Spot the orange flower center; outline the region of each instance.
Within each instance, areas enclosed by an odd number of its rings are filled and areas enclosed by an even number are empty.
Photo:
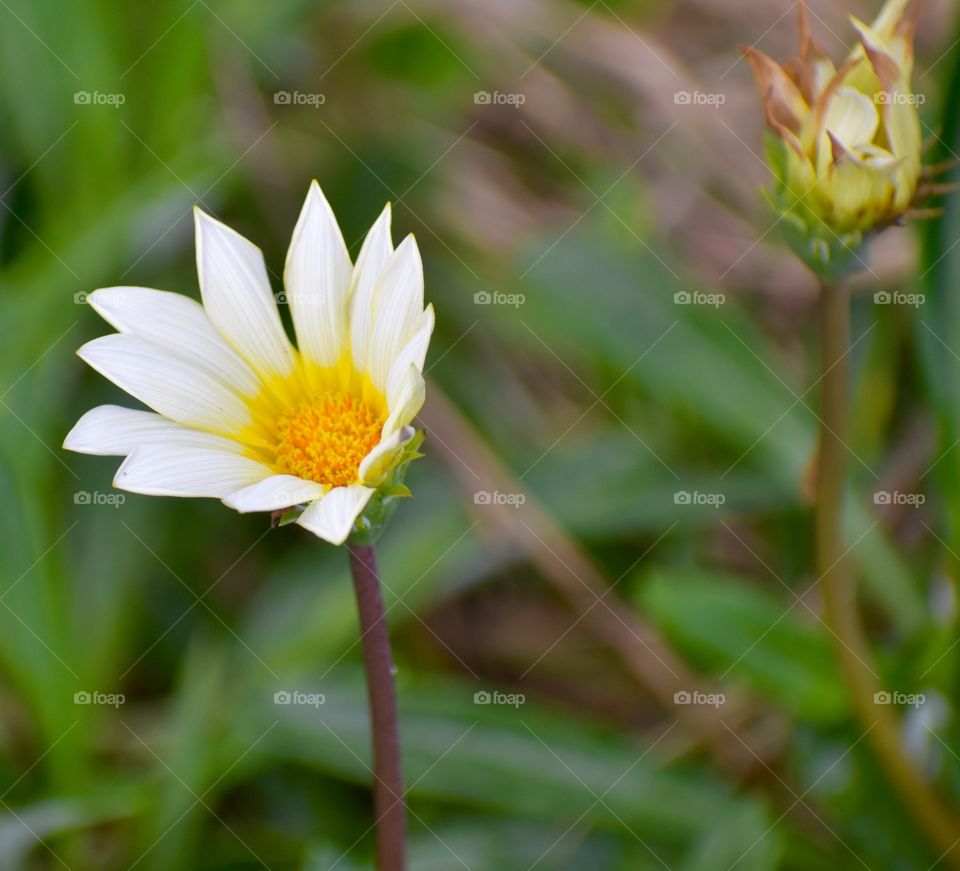
[[[357,483],[359,466],[362,460],[379,442],[381,429],[385,418],[370,405],[354,396],[337,392],[330,392],[302,402],[282,414],[276,422],[276,465],[279,472],[336,487]]]

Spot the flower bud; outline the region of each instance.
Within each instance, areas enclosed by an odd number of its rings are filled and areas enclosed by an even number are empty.
[[[916,96],[910,88],[915,17],[909,9],[911,0],[888,0],[871,26],[851,18],[860,43],[838,69],[812,38],[803,2],[798,3],[800,24],[800,54],[782,66],[755,48],[744,48],[763,100],[767,127],[767,157],[775,179],[768,198],[781,219],[789,245],[816,273],[835,278],[847,272],[858,259],[857,252],[868,234],[899,220],[913,203],[920,182],[922,141]]]

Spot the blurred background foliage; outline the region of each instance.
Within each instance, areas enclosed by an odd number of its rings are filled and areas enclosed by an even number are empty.
[[[2,583],[0,602],[0,866],[4,869],[357,869],[371,867],[368,731],[354,608],[344,555],[295,528],[271,530],[266,516],[238,516],[212,502],[127,497],[122,505],[78,504],[78,493],[107,494],[117,461],[65,454],[59,445],[73,421],[94,403],[127,401],[71,353],[107,328],[82,302],[92,288],[128,283],[196,294],[190,209],[196,202],[261,245],[276,281],[308,180],[319,178],[340,219],[352,254],[385,200],[393,200],[395,235],[416,232],[439,322],[429,360],[426,458],[410,470],[415,499],[401,510],[379,548],[399,669],[414,869],[915,869],[938,862],[879,773],[840,682],[811,564],[808,479],[816,428],[814,285],[781,245],[757,190],[764,181],[759,103],[734,45],[751,41],[781,59],[793,51],[795,31],[789,3],[643,0],[402,0],[366,3],[181,0],[165,4],[0,0],[0,444]],[[901,710],[909,752],[953,806],[960,806],[956,587],[960,539],[960,199],[951,196],[942,219],[886,233],[874,248],[855,308],[856,427],[850,442],[855,492],[848,519],[877,668],[891,691],[924,694],[925,704]],[[935,160],[960,152],[960,74],[957,14],[947,1],[928,3],[918,33],[916,85]],[[850,48],[849,10],[869,20],[876,3],[813,4],[815,33],[835,58]],[[922,507],[874,505],[877,491],[923,492]],[[323,693],[320,707],[274,704],[277,691]],[[921,306],[873,304],[880,291],[924,294]],[[677,504],[677,492],[723,494],[721,506]],[[123,704],[77,704],[75,693],[123,694]],[[477,704],[482,693],[522,694],[523,704]],[[682,304],[682,293],[723,294],[720,305]],[[478,501],[479,493],[523,494],[522,505]],[[724,696],[719,706],[680,703],[694,692]],[[676,102],[680,91],[724,96],[723,102]]]

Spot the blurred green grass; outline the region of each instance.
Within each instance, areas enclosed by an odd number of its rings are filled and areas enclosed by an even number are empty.
[[[521,486],[590,558],[636,620],[630,631],[655,631],[702,683],[746,702],[746,714],[696,726],[630,671],[616,651],[617,616],[597,604],[604,631],[570,607],[531,555],[544,549],[519,508],[509,541],[473,495],[498,486],[477,474],[474,450],[428,424],[427,457],[410,470],[414,495],[384,537],[381,558],[398,658],[415,869],[927,868],[934,860],[884,783],[852,720],[817,612],[804,485],[816,431],[809,314],[790,318],[795,342],[786,348],[755,286],[730,287],[720,308],[674,304],[674,293],[702,288],[704,251],[668,230],[661,187],[681,196],[688,133],[626,114],[627,91],[556,40],[594,26],[640,34],[671,11],[657,4],[535,4],[538,30],[492,40],[478,6],[198,3],[134,8],[109,0],[68,7],[46,0],[0,3],[0,305],[0,462],[3,564],[0,622],[0,868],[370,868],[367,729],[352,597],[343,555],[290,528],[269,532],[266,517],[237,516],[214,503],[128,497],[120,506],[75,504],[77,492],[108,493],[116,460],[66,455],[58,445],[74,420],[94,403],[126,401],[71,354],[85,340],[106,331],[81,297],[95,287],[131,283],[196,294],[190,211],[196,201],[261,245],[276,279],[308,179],[321,180],[352,250],[386,199],[396,202],[395,233],[417,232],[438,317],[429,375]],[[910,278],[930,300],[916,312],[857,301],[857,494],[849,514],[877,658],[891,688],[926,694],[932,705],[904,711],[919,763],[959,802],[955,587],[959,534],[956,356],[957,197],[924,232],[924,251]],[[922,85],[943,79],[924,120],[941,129],[941,154],[960,151],[958,62],[952,54]],[[920,487],[930,498],[918,516],[877,516],[870,495],[881,486]],[[529,92],[529,110],[476,104],[475,91]],[[278,690],[324,693],[320,708],[274,705]],[[724,493],[721,508],[676,505],[677,491]],[[120,707],[75,704],[76,692],[123,693]],[[475,704],[475,692],[524,694],[521,707]],[[521,306],[475,305],[475,293],[522,293]],[[321,106],[275,103],[279,91],[325,95]],[[755,38],[732,27],[714,68],[727,68],[735,42]],[[750,765],[725,765],[712,740],[737,748]],[[79,93],[123,95],[122,105],[75,102]],[[724,180],[711,180],[708,195],[736,203]],[[634,162],[667,134],[648,163]]]

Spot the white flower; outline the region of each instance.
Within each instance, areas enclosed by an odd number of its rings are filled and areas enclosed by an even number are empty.
[[[312,183],[293,235],[284,270],[285,297],[291,311],[298,347],[294,349],[284,331],[260,249],[199,209],[195,210],[197,264],[203,304],[178,294],[134,286],[98,289],[88,297],[93,308],[119,332],[87,342],[77,353],[91,366],[154,412],[104,405],[87,412],[67,435],[63,447],[77,452],[126,457],[116,474],[113,486],[141,494],[218,498],[239,512],[272,511],[307,504],[297,523],[324,539],[340,545],[414,433],[411,423],[424,402],[423,364],[435,320],[432,305],[424,308],[422,262],[412,234],[394,250],[391,240],[389,204],[369,231],[354,266],[334,216],[316,181]]]

